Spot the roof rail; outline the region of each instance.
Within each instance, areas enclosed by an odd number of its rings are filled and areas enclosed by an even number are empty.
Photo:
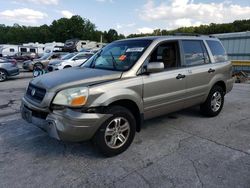
[[[172,35],[177,36],[201,36],[201,34],[195,33],[175,33]]]
[[[177,36],[196,36],[197,37],[202,36],[206,36],[211,38],[215,38],[215,36],[211,35],[207,35],[195,33],[175,33],[172,35]]]

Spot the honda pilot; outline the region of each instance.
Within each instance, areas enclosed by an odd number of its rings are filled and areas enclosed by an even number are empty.
[[[82,66],[46,74],[33,79],[30,82],[25,95],[22,99],[21,111],[23,119],[38,126],[52,137],[60,140],[77,142],[92,139],[97,147],[105,156],[113,156],[119,154],[127,149],[133,141],[136,132],[140,131],[144,121],[159,116],[199,104],[202,114],[211,117],[218,115],[223,107],[225,94],[233,88],[232,66],[220,41],[216,38],[209,36],[174,36],[148,37],[120,40],[111,43],[99,51],[85,62]]]

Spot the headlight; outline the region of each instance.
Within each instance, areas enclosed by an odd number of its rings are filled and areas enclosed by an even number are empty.
[[[59,91],[53,101],[53,104],[60,105],[62,105],[74,107],[79,107],[85,105],[87,101],[88,95],[88,88],[86,87],[79,87],[75,88],[72,88],[60,91],[60,93]]]
[[[54,65],[57,66],[57,67],[63,65],[61,63],[58,63]]]

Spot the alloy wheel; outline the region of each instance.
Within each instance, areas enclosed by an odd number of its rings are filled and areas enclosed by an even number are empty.
[[[122,117],[116,117],[110,122],[106,128],[105,133],[105,141],[108,146],[113,149],[116,149],[121,147],[125,144],[128,139],[130,132],[130,125],[127,119],[126,119]]]
[[[211,107],[214,112],[218,111],[220,109],[222,102],[222,97],[220,92],[216,91],[212,96],[211,101]]]
[[[6,74],[4,71],[0,71],[0,81],[2,81],[6,80],[7,75]]]

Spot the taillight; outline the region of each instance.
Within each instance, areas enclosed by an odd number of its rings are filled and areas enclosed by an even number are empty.
[[[17,62],[14,60],[12,60],[10,61],[13,67],[16,66]]]

